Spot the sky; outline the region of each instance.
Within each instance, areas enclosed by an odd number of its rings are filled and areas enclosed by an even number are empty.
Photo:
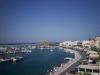
[[[0,43],[14,43],[25,42],[23,43],[30,42],[37,42],[45,40],[59,42],[57,41],[74,40],[84,40],[90,38],[95,38],[96,36],[100,36],[100,0],[0,0]]]

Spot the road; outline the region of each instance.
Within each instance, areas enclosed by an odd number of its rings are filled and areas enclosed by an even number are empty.
[[[61,75],[70,75],[68,74],[73,73],[77,71],[78,71],[78,67],[79,63],[82,63],[82,60],[86,60],[86,57],[85,52],[80,52],[81,58],[82,59],[80,59],[75,63],[68,68],[65,68],[67,69],[60,74]]]
[[[79,64],[79,62],[81,62],[85,56],[83,52],[74,51],[75,54],[75,58],[69,61],[68,63],[64,64],[56,69],[55,69],[52,72],[51,71],[49,75],[67,75],[66,73],[70,73],[71,71],[76,70]],[[69,74],[68,75],[69,75]]]

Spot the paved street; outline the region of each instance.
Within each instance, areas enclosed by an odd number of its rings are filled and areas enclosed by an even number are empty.
[[[81,52],[79,53],[78,51],[74,51],[75,55],[75,58],[69,61],[68,63],[64,64],[60,67],[54,70],[52,71],[54,72],[50,72],[50,75],[66,75],[66,72],[68,74],[67,75],[70,75],[68,73],[69,73],[74,70],[76,70],[79,63],[80,62],[84,59],[83,58],[85,57],[80,55],[85,55]]]

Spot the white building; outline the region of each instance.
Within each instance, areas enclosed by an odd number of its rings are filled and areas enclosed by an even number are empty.
[[[66,47],[70,47],[77,46],[80,41],[65,41],[61,43],[60,42],[60,46]]]
[[[0,52],[3,52],[7,50],[7,48],[5,47],[0,47]]]
[[[79,65],[78,68],[78,73],[83,72],[87,72],[92,74],[90,75],[100,75],[100,70],[99,72],[100,68],[100,65],[96,64],[98,65],[94,65],[90,64],[92,65]]]
[[[98,52],[94,51],[87,51],[87,54],[86,52],[88,59],[89,63],[93,62],[94,59],[98,59],[99,57],[99,56]]]
[[[98,48],[100,48],[100,36],[99,36],[95,38],[95,46]]]
[[[85,47],[92,48],[90,47],[94,45],[94,40],[85,40],[82,42],[82,46]]]
[[[60,46],[64,47],[68,47],[71,43],[71,41],[65,41],[61,43],[60,42]]]

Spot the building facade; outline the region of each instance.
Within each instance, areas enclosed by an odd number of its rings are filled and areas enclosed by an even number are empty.
[[[95,38],[95,46],[98,48],[100,48],[100,36],[99,36]]]

